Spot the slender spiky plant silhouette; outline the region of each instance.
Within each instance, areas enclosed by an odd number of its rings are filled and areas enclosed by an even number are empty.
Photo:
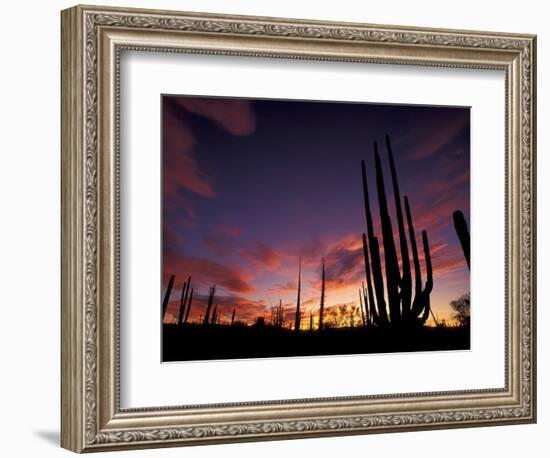
[[[366,325],[368,326],[372,325],[372,315],[370,311],[370,307],[368,295],[367,290],[366,290],[364,281],[363,281],[361,287],[362,285],[362,296],[364,303],[365,312],[366,320]]]
[[[319,318],[319,322],[318,326],[319,330],[323,329],[324,322],[324,318],[325,296],[325,261],[323,257],[322,259],[322,273],[321,294],[320,305]]]
[[[453,214],[454,227],[460,241],[463,252],[469,269],[470,269],[470,237],[469,230],[462,211],[457,210]]]
[[[284,323],[284,308],[282,304],[282,299],[280,299],[279,304],[276,309],[275,311],[274,326],[278,328],[282,328]]]
[[[433,309],[430,309],[430,313],[432,317],[432,321],[433,320],[436,327],[440,326],[439,325],[438,321],[433,311]]]
[[[214,325],[217,323],[218,313],[218,306],[216,305],[213,310],[212,316],[211,319],[211,324]]]
[[[433,288],[432,267],[427,232],[423,231],[422,236],[427,279],[423,289],[415,234],[409,205],[408,196],[404,196],[404,201],[415,274],[415,287],[414,298],[412,292],[412,281],[409,251],[404,222],[398,179],[389,137],[386,135],[386,145],[391,174],[395,209],[399,239],[399,257],[394,241],[392,220],[389,212],[383,173],[377,143],[374,143],[374,156],[377,193],[384,254],[384,276],[382,270],[379,241],[374,234],[373,221],[370,206],[367,175],[364,161],[361,162],[364,201],[367,233],[363,235],[363,248],[369,310],[373,323],[379,326],[412,326],[423,325],[429,317],[430,309],[430,294]]]
[[[210,314],[214,297],[215,293],[216,287],[214,284],[210,289],[209,294],[209,296],[207,305],[204,318],[203,319],[203,325],[208,325],[210,321]]]
[[[170,279],[169,280],[163,301],[162,306],[162,320],[165,320],[164,319],[169,301],[175,278],[175,275],[171,275]]]
[[[185,315],[185,311],[187,304],[188,297],[191,280],[191,277],[189,276],[186,282],[185,281],[182,288],[182,292],[180,302],[180,306],[179,315],[178,319],[177,324],[183,324]]]
[[[296,308],[295,319],[294,330],[298,333],[300,329],[301,317],[300,305],[301,299],[301,258],[300,256],[299,263],[298,281],[297,296],[297,303]]]
[[[182,321],[184,315],[185,307],[185,294],[187,286],[187,282],[184,282],[182,286],[182,290],[181,294],[179,312],[176,322],[176,324],[180,324]]]
[[[360,288],[359,291],[359,300],[360,298],[359,304],[361,315],[362,322],[363,326],[366,326],[367,325],[366,320],[366,318],[364,310],[364,297],[362,292]]]
[[[185,314],[184,323],[187,323],[189,316],[190,313],[193,296],[194,290],[195,289],[191,288],[191,291],[187,305]]]

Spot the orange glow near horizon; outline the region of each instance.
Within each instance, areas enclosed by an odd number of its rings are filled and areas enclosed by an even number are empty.
[[[266,323],[270,323],[271,311],[282,301],[285,313],[284,327],[294,327],[297,295],[297,284],[292,288],[276,290],[264,297],[260,293],[251,295],[251,298],[265,305],[256,307],[256,311],[253,315],[237,316],[237,320],[252,326],[258,317],[263,317]],[[356,308],[354,321],[359,326],[362,321],[359,302],[359,291],[363,283],[338,285],[332,288],[328,281],[325,292],[324,320],[334,327],[344,327],[349,326],[348,320],[337,322],[333,320],[331,312],[340,307],[347,307],[347,314],[351,308]],[[450,306],[450,302],[466,292],[465,285],[458,281],[454,286],[452,281],[448,281],[448,271],[440,275],[434,265],[434,283],[438,285],[440,279],[450,286],[446,289],[440,288],[434,288],[431,297],[431,308],[439,324],[443,323],[449,326],[455,325],[454,312]],[[313,317],[314,329],[318,327],[320,308],[320,281],[319,272],[314,268],[309,267],[302,270],[301,311],[303,315],[300,329],[309,329],[309,317],[311,312]],[[173,299],[170,301],[165,322],[169,323],[175,320],[178,314],[180,303],[173,298],[180,295],[172,294]],[[190,322],[199,322],[206,307],[205,303],[201,302],[193,307],[190,316]],[[220,309],[220,323],[229,323],[232,311],[218,301],[213,301]],[[464,270],[464,266],[457,262],[454,270],[451,271],[450,279],[453,279],[453,272]],[[435,325],[431,313],[425,325],[431,326]],[[422,259],[421,269],[424,274],[424,267]]]

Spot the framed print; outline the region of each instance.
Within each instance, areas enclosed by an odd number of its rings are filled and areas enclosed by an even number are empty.
[[[535,291],[536,248],[535,181],[535,36],[527,35],[98,7],[78,6],[62,11],[62,447],[78,452],[533,422],[536,418]]]

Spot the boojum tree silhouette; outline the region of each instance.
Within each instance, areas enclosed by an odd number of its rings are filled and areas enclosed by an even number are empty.
[[[300,256],[299,264],[298,281],[297,298],[297,302],[295,314],[295,319],[294,328],[295,332],[299,332],[302,318],[302,313],[300,309],[301,303],[301,276],[302,260]]]
[[[398,256],[393,234],[392,220],[389,213],[381,161],[376,141],[374,145],[374,156],[377,194],[384,255],[384,275],[382,269],[379,240],[375,233],[369,198],[368,182],[365,161],[361,161],[364,202],[367,231],[363,235],[363,249],[367,290],[365,297],[366,305],[374,324],[381,327],[403,327],[410,328],[424,325],[430,314],[430,295],[433,288],[432,266],[427,232],[423,229],[422,238],[427,280],[423,286],[415,232],[410,209],[408,197],[404,195],[404,201],[414,273],[414,296],[413,290],[409,249],[409,242],[406,235],[400,192],[390,139],[386,135],[386,146],[392,182],[395,210],[398,228],[401,264]]]
[[[322,331],[324,324],[324,319],[325,297],[325,261],[323,257],[322,260],[322,270],[321,291],[321,295],[319,313],[319,320],[318,329]]]

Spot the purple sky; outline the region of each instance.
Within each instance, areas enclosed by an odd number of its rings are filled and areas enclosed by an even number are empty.
[[[434,270],[432,306],[438,318],[450,319],[449,302],[469,290],[469,274],[452,221],[453,210],[462,210],[469,224],[470,188],[469,108],[461,108],[217,98],[176,96],[163,96],[163,294],[170,274],[177,278],[168,313],[175,313],[183,281],[190,275],[195,292],[191,321],[204,312],[205,298],[211,285],[217,285],[216,301],[224,319],[228,320],[234,307],[240,319],[250,322],[258,316],[269,316],[269,311],[281,298],[290,318],[295,308],[298,260],[303,257],[302,306],[307,316],[319,311],[321,257],[325,258],[327,273],[326,306],[358,303],[358,286],[365,278],[360,236],[366,231],[363,208],[360,161],[366,161],[376,231],[379,220],[374,177],[373,142],[377,141],[380,148],[390,209],[394,213],[384,136],[388,134],[391,138],[402,195],[408,195],[420,248],[422,230],[428,230]]]

